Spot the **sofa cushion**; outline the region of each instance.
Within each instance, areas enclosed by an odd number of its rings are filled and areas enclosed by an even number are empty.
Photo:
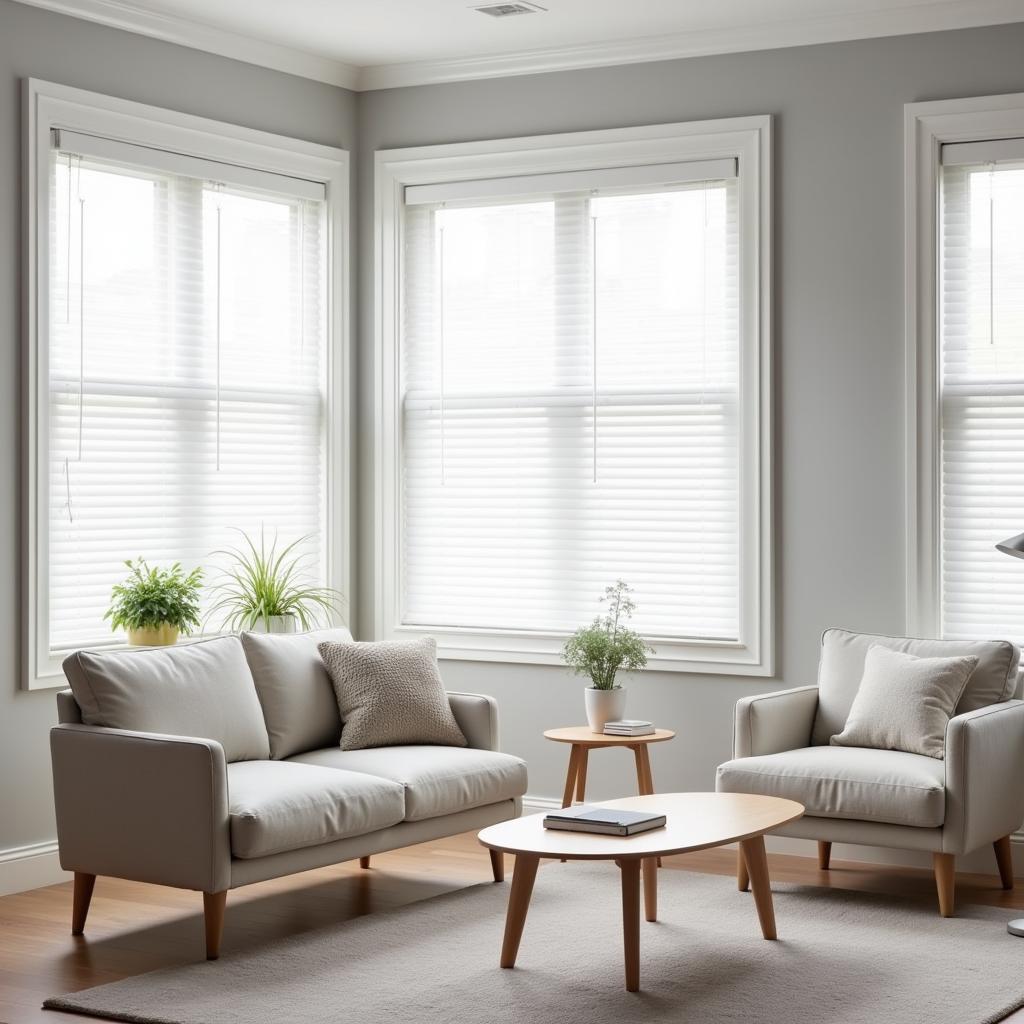
[[[62,664],[85,724],[130,730],[215,739],[223,746],[227,762],[269,757],[269,743],[263,715],[239,638],[230,636],[166,647],[104,652],[80,651],[66,658]]]
[[[823,635],[818,677],[819,697],[812,738],[813,744],[828,744],[832,736],[843,730],[863,675],[867,653],[872,646],[882,646],[919,657],[942,657],[977,656],[978,664],[968,681],[955,712],[960,714],[1010,699],[1016,689],[1019,652],[1015,645],[1007,641],[970,641],[919,639],[856,633],[841,629],[827,629]]]
[[[327,749],[296,756],[292,762],[364,773],[399,783],[405,790],[405,820],[412,821],[427,819],[466,809],[520,797],[527,791],[527,771],[525,762],[511,755],[468,748],[411,745],[348,751]]]
[[[339,744],[341,720],[331,680],[317,649],[317,643],[351,641],[351,633],[343,627],[292,634],[241,633],[241,641],[257,690],[269,736],[271,758],[284,759],[294,754]]]
[[[788,798],[804,804],[806,816],[850,819],[928,828],[941,827],[945,817],[944,762],[930,757],[898,751],[831,746],[803,748],[776,754],[735,759],[718,767],[716,788],[721,792],[748,793]]]
[[[404,818],[404,792],[400,785],[379,777],[295,763],[265,760],[235,763],[228,767],[228,797],[232,856],[251,859],[364,834],[392,826]]]

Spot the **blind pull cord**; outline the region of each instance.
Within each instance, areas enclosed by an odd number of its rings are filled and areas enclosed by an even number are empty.
[[[306,324],[305,284],[305,226],[307,210],[307,204],[300,200],[298,205],[299,227],[298,235],[299,239],[299,274],[300,278],[299,287],[300,307],[299,311],[300,329],[300,357],[304,356],[304,348]]]
[[[591,309],[592,403],[592,482],[596,484],[598,480],[598,298],[597,294],[598,252],[598,218],[591,214]]]
[[[989,310],[990,346],[995,346],[995,315],[994,292],[995,259],[994,238],[994,215],[995,163],[989,165],[989,192],[988,196],[989,214]]]
[[[84,368],[86,335],[85,318],[85,263],[84,258],[86,229],[85,214],[86,200],[80,194],[78,198],[79,206],[79,311],[80,315],[79,332],[79,377],[77,443],[77,452],[76,461],[82,461],[84,426]]]
[[[66,269],[65,312],[64,324],[70,326],[71,321],[71,265],[72,243],[72,154],[66,154],[67,168],[66,250]]]
[[[442,224],[439,228],[439,309],[438,313],[439,325],[440,389],[440,469],[441,485],[446,486],[446,362],[445,339],[445,229]]]
[[[220,185],[215,183],[214,188],[217,194],[216,215],[216,296],[215,371],[215,468],[218,473],[221,468],[221,357],[222,311],[221,291],[222,283],[222,214],[220,198]]]

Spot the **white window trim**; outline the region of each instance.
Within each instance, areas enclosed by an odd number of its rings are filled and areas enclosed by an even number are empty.
[[[907,630],[914,635],[938,636],[941,630],[940,508],[939,379],[938,346],[939,187],[942,144],[1024,136],[1024,93],[988,97],[909,104],[905,106],[905,336],[906,370],[906,491]]]
[[[48,653],[47,536],[37,528],[37,516],[46,499],[40,490],[38,413],[46,380],[45,347],[37,344],[48,332],[48,252],[38,241],[47,237],[51,129],[61,128],[319,182],[326,187],[328,228],[327,447],[326,543],[329,584],[351,600],[350,491],[351,472],[349,298],[349,156],[346,151],[29,78],[23,87],[23,111],[26,134],[23,150],[23,234],[26,271],[23,290],[24,392],[23,419],[25,446],[22,465],[23,519],[22,592],[24,596],[22,686],[30,690],[65,686],[59,660]]]
[[[771,116],[750,117],[379,151],[375,161],[375,427],[375,500],[376,506],[374,635],[381,639],[429,634],[436,637],[442,658],[557,665],[565,634],[408,626],[400,624],[400,395],[401,212],[405,187],[457,181],[727,158],[739,159],[741,225],[748,225],[754,237],[741,247],[744,364],[754,369],[742,402],[741,507],[757,511],[744,517],[741,532],[741,628],[738,642],[657,640],[658,655],[650,660],[649,669],[760,676],[774,674],[773,552],[772,543],[770,268],[771,240]]]

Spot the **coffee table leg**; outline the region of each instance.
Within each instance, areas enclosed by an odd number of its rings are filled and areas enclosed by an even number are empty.
[[[514,968],[539,863],[539,856],[520,853],[516,854],[500,962],[502,968]]]
[[[570,806],[572,802],[580,760],[580,756],[582,748],[575,744],[571,746],[568,768],[565,787],[563,797],[562,808]]]
[[[777,934],[764,839],[760,835],[740,842],[745,859],[755,903],[764,939],[777,939]]]
[[[739,891],[744,892],[748,891],[750,886],[750,881],[746,863],[745,855],[741,845],[737,850],[737,887]]]
[[[655,922],[657,918],[657,876],[658,858],[645,858],[642,863],[645,916],[647,922]]]
[[[621,874],[625,974],[625,986],[627,991],[634,992],[639,991],[639,950],[640,874],[641,865],[639,859],[630,859],[619,862]]]
[[[586,784],[587,780],[588,756],[589,750],[585,747],[580,747],[577,762],[576,785],[576,800],[581,803],[585,801]]]

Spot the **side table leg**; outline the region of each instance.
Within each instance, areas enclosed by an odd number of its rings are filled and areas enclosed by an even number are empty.
[[[635,992],[639,990],[639,953],[640,927],[639,922],[640,900],[640,861],[636,859],[622,860],[619,865],[621,874],[625,977],[626,991]]]
[[[579,747],[579,754],[577,762],[576,785],[576,800],[581,803],[585,801],[585,797],[588,765],[588,748],[584,747]]]
[[[539,864],[539,856],[524,854],[516,854],[513,877],[510,893],[500,963],[501,968],[513,968],[515,964]]]
[[[654,787],[649,755],[649,749],[647,744],[638,744],[634,748],[638,781],[638,791],[640,795],[650,795],[654,793]],[[662,867],[662,858],[658,857],[657,866]]]
[[[565,787],[563,795],[562,808],[567,807],[571,805],[573,797],[580,760],[580,751],[583,749],[574,743],[571,747],[568,767]]]

